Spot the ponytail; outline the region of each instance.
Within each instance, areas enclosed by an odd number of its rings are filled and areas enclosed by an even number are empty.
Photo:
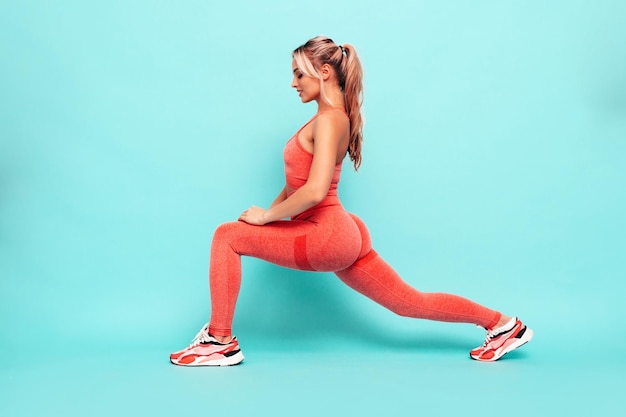
[[[362,161],[361,152],[363,120],[361,113],[361,109],[363,97],[363,87],[362,82],[363,74],[361,64],[355,49],[351,44],[345,44],[340,48],[345,52],[345,56],[341,64],[344,81],[343,90],[346,110],[350,119],[350,140],[348,148],[349,157],[353,161],[355,170],[357,171]]]

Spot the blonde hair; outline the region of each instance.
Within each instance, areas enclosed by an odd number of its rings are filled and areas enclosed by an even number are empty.
[[[344,95],[344,103],[350,122],[350,139],[347,152],[354,165],[356,171],[361,164],[361,152],[363,121],[361,113],[361,107],[363,99],[363,87],[362,83],[363,73],[360,61],[354,47],[350,44],[338,45],[330,38],[323,36],[318,36],[309,40],[304,44],[294,50],[292,55],[299,69],[304,75],[320,79],[320,92],[321,98],[331,105],[335,106],[325,94],[323,79],[319,71],[322,65],[329,64],[335,71],[339,85]]]

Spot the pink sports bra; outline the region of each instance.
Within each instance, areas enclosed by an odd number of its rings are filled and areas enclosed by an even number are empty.
[[[299,133],[321,113],[316,113],[306,124],[301,127],[287,143],[284,149],[283,153],[285,169],[286,184],[291,194],[307,182],[314,155],[305,149],[298,140]],[[337,188],[340,178],[342,166],[342,162],[335,165],[334,173],[332,178],[327,197],[337,196]]]

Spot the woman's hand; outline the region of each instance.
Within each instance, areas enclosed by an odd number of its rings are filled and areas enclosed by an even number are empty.
[[[256,206],[251,206],[251,207],[243,211],[241,215],[239,216],[238,220],[243,221],[249,224],[256,225],[263,225],[267,223],[266,216],[267,210]]]

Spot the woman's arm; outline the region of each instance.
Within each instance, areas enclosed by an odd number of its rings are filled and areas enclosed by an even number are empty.
[[[284,201],[287,197],[287,192],[286,187],[285,185],[279,194],[272,203],[270,207],[271,208]]]
[[[339,144],[346,128],[346,117],[336,112],[329,112],[318,115],[313,127],[313,159],[307,182],[287,198],[277,204],[273,204],[269,210],[254,206],[243,212],[239,219],[248,223],[259,225],[294,216],[319,203],[326,197],[333,177]]]

